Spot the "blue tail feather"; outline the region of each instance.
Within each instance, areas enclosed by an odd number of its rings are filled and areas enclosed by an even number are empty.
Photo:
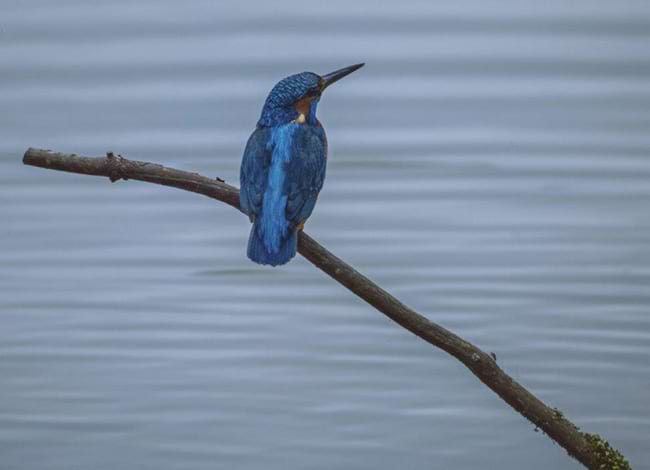
[[[297,248],[297,229],[288,231],[287,238],[281,239],[277,251],[273,251],[268,248],[260,234],[256,222],[252,227],[248,243],[247,257],[257,264],[276,266],[285,264],[291,260],[296,254]]]

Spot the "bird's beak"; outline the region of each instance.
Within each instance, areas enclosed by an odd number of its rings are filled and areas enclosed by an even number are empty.
[[[351,65],[322,76],[321,79],[321,92],[330,85],[334,83],[365,65],[364,63],[358,63],[360,64]]]

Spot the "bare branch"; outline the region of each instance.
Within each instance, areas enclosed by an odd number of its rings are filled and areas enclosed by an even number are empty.
[[[429,343],[443,350],[462,362],[477,378],[491,389],[513,408],[565,449],[572,456],[587,467],[593,469],[627,469],[631,468],[622,455],[598,436],[582,432],[559,411],[546,405],[501,369],[494,358],[477,347],[411,309],[379,286],[334,255],[302,231],[299,238],[299,252],[313,264],[392,320]],[[106,157],[93,158],[29,148],[22,159],[25,164],[49,169],[107,177],[112,181],[132,179],[170,186],[198,193],[220,201],[239,209],[238,189],[219,180],[150,163],[130,160],[108,153]]]

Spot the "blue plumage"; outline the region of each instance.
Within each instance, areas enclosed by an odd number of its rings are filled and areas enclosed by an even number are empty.
[[[321,77],[311,72],[305,72],[293,75],[283,79],[275,85],[267,97],[260,118],[258,122],[258,126],[270,127],[289,122],[297,118],[299,113],[295,108],[295,104],[307,96],[315,96],[320,93],[320,83]],[[313,118],[315,121],[315,114]]]
[[[242,160],[240,176],[240,206],[253,222],[248,245],[248,257],[255,263],[276,266],[286,263],[296,255],[298,232],[312,212],[325,178],[327,151],[327,142],[324,129],[316,117],[317,106],[322,92],[327,86],[362,66],[358,64],[321,77],[310,72],[293,75],[280,81],[268,95],[256,128],[247,143]]]

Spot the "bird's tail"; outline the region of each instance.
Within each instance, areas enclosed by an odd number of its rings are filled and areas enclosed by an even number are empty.
[[[277,251],[269,250],[259,233],[256,220],[252,227],[248,243],[247,255],[249,259],[258,264],[275,266],[285,264],[291,260],[296,254],[297,248],[297,229],[289,230],[287,239],[281,240]]]

